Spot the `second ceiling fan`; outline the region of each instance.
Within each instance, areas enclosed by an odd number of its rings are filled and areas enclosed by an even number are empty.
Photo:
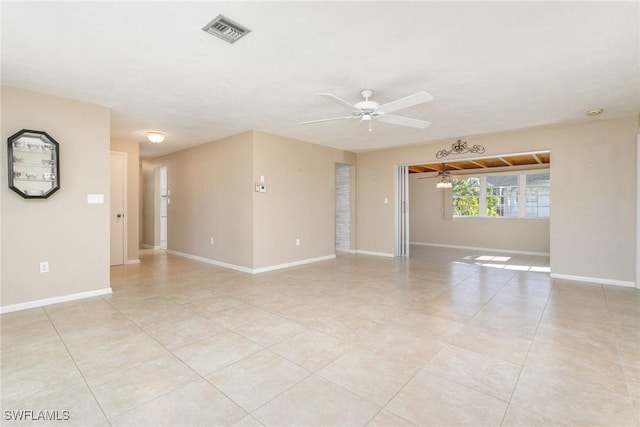
[[[364,100],[356,103],[352,104],[334,95],[325,92],[318,95],[351,111],[351,115],[302,122],[299,124],[309,124],[337,120],[358,118],[362,121],[369,122],[369,131],[372,130],[371,123],[373,119],[392,124],[420,129],[424,129],[429,126],[432,122],[411,118],[387,114],[400,110],[431,101],[433,98],[429,93],[422,91],[416,93],[384,104],[380,104],[370,100],[375,91],[368,89],[364,89],[360,93]]]

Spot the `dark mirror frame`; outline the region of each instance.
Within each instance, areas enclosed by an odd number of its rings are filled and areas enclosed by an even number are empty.
[[[24,129],[8,138],[7,160],[8,164],[8,187],[25,199],[45,199],[60,189],[60,167],[59,144],[53,137],[43,131]],[[24,187],[37,186],[38,182],[43,187],[47,187],[46,183],[50,183],[50,188],[36,189],[28,189]],[[29,185],[15,185],[20,182],[29,183]]]

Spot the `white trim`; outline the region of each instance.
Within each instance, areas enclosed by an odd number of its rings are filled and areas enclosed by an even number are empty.
[[[61,296],[43,299],[0,307],[0,314],[2,314],[44,306],[54,304],[87,298],[110,294],[112,293],[111,287],[91,291],[83,292]]]
[[[133,259],[131,260],[127,260],[126,264],[140,264],[140,259]]]
[[[393,258],[396,256],[392,253],[385,253],[377,252],[362,250],[356,250],[355,253],[360,254],[367,255],[380,256],[385,257],[389,257]]]
[[[154,245],[146,244],[147,243],[143,243],[140,245],[144,248],[149,249],[159,249],[159,247],[155,247]]]
[[[334,254],[320,257],[312,258],[281,264],[257,268],[251,268],[227,263],[207,258],[189,254],[167,249],[167,253],[203,262],[221,267],[230,269],[250,274],[255,274],[287,268],[300,265],[313,263],[328,260],[335,259],[336,255]]]
[[[572,275],[566,274],[551,273],[550,276],[551,278],[584,282],[594,283],[596,284],[616,286],[625,287],[629,287],[633,288],[637,285],[632,281],[625,281],[613,279],[598,278]]]
[[[123,260],[123,264],[113,264],[118,265],[128,264],[128,219],[129,215],[128,206],[128,152],[115,151],[111,150],[110,155],[120,156],[124,159],[123,170],[123,212]],[[112,194],[110,191],[110,201]],[[109,208],[111,215],[111,205]],[[110,240],[110,246],[112,243]]]
[[[255,274],[277,270],[291,267],[296,266],[318,262],[335,259],[337,255],[334,254],[330,255],[312,258],[292,262],[253,269],[253,274]]]
[[[185,253],[173,250],[167,249],[166,251],[167,253],[187,258],[206,263],[246,273],[253,274],[253,269],[246,267],[223,262],[207,258]]]
[[[478,250],[492,252],[496,252],[516,254],[530,255],[541,256],[550,256],[550,253],[542,252],[528,251],[514,250],[495,248],[478,247],[468,246],[455,245],[443,244],[430,243],[414,242],[410,242],[410,244],[424,246],[438,247],[458,249],[473,250]]]
[[[639,122],[637,138],[636,153],[637,158],[636,163],[636,234],[636,269],[635,274],[636,288],[640,290],[640,116],[639,118]]]

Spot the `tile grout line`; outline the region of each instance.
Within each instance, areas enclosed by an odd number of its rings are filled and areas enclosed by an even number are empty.
[[[105,419],[110,426],[112,425],[103,408],[100,402],[95,395],[94,391],[89,384],[87,379],[84,374],[80,369],[76,361],[59,331],[46,308],[47,307],[42,307],[45,314],[49,320],[59,338],[78,372],[81,376],[85,385],[91,394],[94,400],[100,409]]]
[[[553,289],[555,285],[555,279],[550,278],[551,282],[551,287],[544,308],[541,313],[537,324],[536,329],[532,337],[524,359],[512,390],[500,424],[502,426],[512,404],[512,400],[525,367],[532,347],[533,345],[545,312],[550,301]]]
[[[625,379],[625,383],[627,390],[627,397],[628,397],[637,422],[638,422],[640,426],[640,405],[633,405],[633,397],[631,393],[632,387],[624,360],[621,355],[619,341],[621,340],[616,333],[615,338],[616,351],[617,359],[622,370]],[[606,293],[604,286],[601,285],[605,306],[607,310],[607,314],[610,315],[610,311]]]
[[[241,405],[217,387],[211,383],[202,375],[189,365],[172,351],[143,329],[138,324],[123,313],[116,307],[110,304],[113,307],[137,327],[145,334],[161,346],[173,356],[178,361],[198,376],[200,378],[190,382],[189,382],[159,395],[152,399],[118,414],[113,418],[115,418],[140,407],[141,406],[147,404],[196,382],[200,379],[206,382],[216,389],[219,392],[244,411],[246,414],[250,415],[250,413],[244,409]],[[215,370],[224,368],[234,363],[233,362],[229,364],[221,367]],[[200,340],[194,341],[194,343],[206,339],[211,337],[207,337]],[[233,332],[232,330],[228,330],[220,333]],[[234,421],[234,423],[240,421],[243,417]],[[235,333],[236,335],[240,336],[239,334]],[[252,354],[258,353],[257,352],[251,353]]]

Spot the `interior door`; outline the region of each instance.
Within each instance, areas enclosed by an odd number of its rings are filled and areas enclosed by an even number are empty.
[[[110,265],[121,265],[125,263],[126,255],[126,238],[125,234],[126,228],[125,208],[126,192],[126,154],[111,152],[111,174],[110,232]]]

